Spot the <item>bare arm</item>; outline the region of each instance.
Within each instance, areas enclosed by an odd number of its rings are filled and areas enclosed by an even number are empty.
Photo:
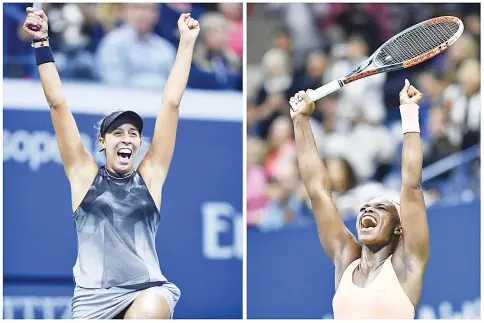
[[[405,253],[422,265],[425,266],[428,260],[429,254],[429,236],[426,210],[423,193],[420,185],[421,181],[422,173],[423,154],[420,134],[418,131],[418,105],[424,96],[419,92],[413,86],[406,85],[400,94],[402,121],[403,128],[409,128],[407,132],[404,129],[402,159],[402,177],[401,200],[401,218],[404,240]],[[415,131],[412,130],[412,126],[408,127],[407,124],[414,124]]]
[[[78,129],[72,114],[68,107],[64,94],[60,78],[55,65],[53,62],[39,64],[38,68],[43,89],[45,96],[50,108],[52,120],[58,144],[59,150],[63,163],[66,174],[71,184],[74,177],[84,173],[85,167],[96,167],[94,161],[83,145]],[[23,29],[35,39],[40,39],[47,36],[47,18],[44,12],[39,16],[35,15],[32,8],[27,8],[27,18]],[[35,21],[42,26],[41,30],[36,32],[29,29],[27,26]],[[43,46],[49,46],[48,41],[44,41]],[[40,43],[36,43],[35,47],[40,47]]]
[[[309,116],[314,110],[314,104],[305,93],[299,92],[296,96],[296,101],[299,94],[303,101],[299,105],[298,113],[290,112],[293,120],[299,168],[303,181],[311,201],[313,212],[315,216],[321,243],[325,251],[336,266],[344,270],[349,263],[359,257],[360,253],[360,248],[353,236],[344,224],[337,210],[331,194],[331,182],[324,164],[321,160],[319,156],[309,122]]]
[[[199,26],[197,21],[189,17],[189,14],[182,14],[178,21],[181,37],[174,65],[171,71],[164,89],[162,104],[156,120],[152,144],[139,168],[139,170],[147,183],[148,187],[154,189],[151,191],[154,196],[160,195],[162,186],[166,178],[173,154],[175,145],[177,128],[179,117],[179,106],[186,87],[189,75],[194,47],[199,30]]]

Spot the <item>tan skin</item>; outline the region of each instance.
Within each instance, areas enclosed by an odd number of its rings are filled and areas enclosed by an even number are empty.
[[[137,170],[145,182],[152,197],[158,209],[160,208],[163,185],[167,176],[175,145],[176,133],[179,117],[179,107],[188,79],[194,46],[200,30],[198,21],[190,17],[189,13],[180,15],[178,22],[178,27],[180,34],[180,41],[175,62],[163,92],[163,101],[156,120],[152,144]],[[38,66],[44,93],[50,108],[52,120],[65,172],[71,186],[72,210],[75,212],[91,185],[98,171],[98,166],[83,144],[74,118],[68,107],[57,70],[54,63],[46,63]],[[99,139],[100,146],[106,149],[106,166],[109,171],[121,174],[128,174],[134,171],[134,164],[141,145],[141,139],[138,129],[127,120],[120,120],[105,136]],[[165,298],[148,289],[140,293],[125,313],[124,319],[167,319],[171,317],[170,309]],[[47,17],[43,11],[35,12],[29,6],[23,29],[31,38],[38,39],[45,38],[48,34]],[[128,163],[123,163],[117,156],[117,151],[122,148],[129,148],[132,152]],[[41,31],[32,31],[26,27],[30,24],[41,24]],[[47,40],[43,46],[49,46]]]
[[[402,183],[400,199],[401,223],[396,209],[392,202],[382,199],[374,200],[362,207],[357,219],[357,228],[359,244],[349,230],[345,227],[331,194],[332,190],[331,181],[325,166],[319,157],[309,123],[309,117],[314,110],[314,104],[304,91],[300,91],[289,101],[297,106],[296,112],[290,111],[293,120],[300,172],[312,204],[322,247],[335,265],[335,286],[337,290],[344,271],[354,260],[362,258],[360,264],[353,273],[353,282],[360,287],[368,286],[377,276],[387,258],[392,255],[391,262],[400,283],[409,299],[416,309],[420,301],[423,277],[429,258],[429,234],[423,194],[420,184],[423,158],[422,146],[419,133],[406,133],[403,137],[402,166]],[[400,94],[400,104],[414,103],[418,105],[424,96],[417,89],[409,84],[405,84]],[[362,230],[361,217],[366,214],[372,214],[377,220],[376,228],[368,232]],[[403,228],[404,238],[400,239]]]

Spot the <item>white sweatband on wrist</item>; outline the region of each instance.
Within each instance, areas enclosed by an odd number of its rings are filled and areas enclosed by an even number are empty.
[[[415,132],[420,133],[419,120],[419,105],[411,103],[413,104],[406,104],[400,105],[400,110],[402,125],[402,132],[403,134],[411,132]]]

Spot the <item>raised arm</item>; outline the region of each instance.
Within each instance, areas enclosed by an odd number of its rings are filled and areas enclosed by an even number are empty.
[[[190,14],[182,14],[178,21],[178,26],[180,33],[180,40],[178,50],[173,67],[171,71],[164,89],[162,104],[156,120],[152,144],[139,168],[139,171],[150,189],[153,196],[161,196],[161,188],[166,178],[173,154],[175,145],[177,127],[179,118],[179,106],[187,84],[195,42],[200,29],[198,21],[190,17]]]
[[[423,155],[418,119],[419,104],[424,96],[406,80],[405,86],[400,93],[400,109],[402,121],[403,140],[402,163],[402,167],[401,210],[401,221],[403,232],[403,240],[406,254],[423,266],[426,266],[429,255],[429,235],[424,198],[421,186]]]
[[[95,162],[83,145],[76,123],[71,112],[68,107],[64,94],[60,78],[54,62],[48,39],[48,26],[46,14],[42,11],[34,13],[34,9],[30,7],[26,9],[27,17],[23,27],[24,31],[33,37],[34,41],[44,39],[43,41],[34,43],[36,59],[43,89],[45,96],[50,108],[52,120],[64,168],[71,185],[79,179],[83,180],[86,174],[91,174],[97,171],[97,166]],[[40,30],[34,31],[27,28],[31,24],[37,24],[41,26]],[[77,202],[73,200],[73,205]]]
[[[324,164],[320,159],[310,125],[309,120],[309,116],[314,110],[314,104],[303,90],[290,100],[297,104],[297,112],[291,111],[291,116],[293,120],[296,144],[297,148],[297,155],[300,173],[311,201],[313,213],[314,213],[321,243],[325,251],[338,269],[344,270],[348,264],[359,257],[361,250],[354,237],[346,227],[343,222],[337,210],[331,194],[331,182]]]

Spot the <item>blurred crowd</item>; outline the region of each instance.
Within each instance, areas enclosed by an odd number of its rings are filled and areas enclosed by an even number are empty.
[[[424,167],[443,160],[449,165],[453,156],[479,150],[480,137],[480,4],[447,3],[443,4],[382,4],[328,4],[285,4],[252,4],[248,9],[248,24],[266,21],[275,21],[271,44],[265,48],[260,58],[247,57],[249,61],[258,62],[256,66],[248,66],[248,79],[252,85],[248,88],[247,125],[247,225],[269,230],[289,224],[313,221],[310,203],[299,175],[292,123],[289,114],[288,99],[300,90],[313,89],[337,78],[344,76],[360,64],[384,42],[404,29],[427,19],[443,15],[457,16],[464,22],[465,31],[458,41],[444,53],[426,62],[407,70],[377,75],[350,84],[344,88],[316,102],[316,108],[310,121],[320,155],[325,162],[331,180],[336,204],[343,217],[356,216],[359,207],[375,196],[384,196],[399,200],[401,180],[401,152],[402,138],[398,95],[407,77],[425,96],[420,105],[420,126],[424,149]],[[427,205],[456,196],[479,196],[479,156],[458,167],[442,165],[442,169],[422,182]],[[248,53],[253,53],[269,42],[258,39],[256,33],[248,32]]]
[[[175,59],[179,38],[177,21],[181,13],[190,12],[192,17],[200,21],[201,29],[194,54],[188,88],[242,91],[243,23],[242,4],[232,3],[216,4],[160,3],[44,3],[43,8],[49,18],[49,38],[61,79],[97,82],[117,86],[127,86],[135,88],[161,89],[165,83]],[[21,29],[25,18],[25,8],[32,4],[4,3],[4,77],[21,78],[38,78],[30,37]]]

